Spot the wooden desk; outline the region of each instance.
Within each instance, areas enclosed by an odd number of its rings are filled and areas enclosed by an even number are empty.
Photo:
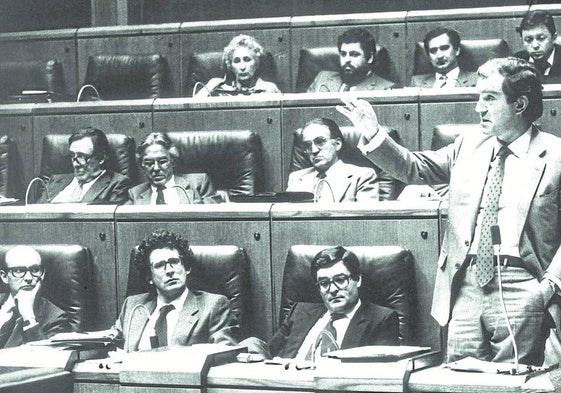
[[[16,367],[0,367],[0,392],[7,393],[23,393],[33,391],[44,393],[71,393],[73,388],[73,382],[70,372],[57,368],[38,368]]]

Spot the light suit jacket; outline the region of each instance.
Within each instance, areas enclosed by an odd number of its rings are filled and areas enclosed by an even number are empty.
[[[218,195],[208,175],[204,173],[191,173],[182,175],[175,175],[175,184],[185,190],[185,192],[177,188],[176,190],[178,197],[179,203],[184,204],[218,203],[222,200]],[[142,205],[151,203],[152,189],[149,182],[144,182],[130,189],[128,193],[129,199],[128,204],[135,204]]]
[[[431,74],[413,75],[411,81],[411,87],[429,88],[433,88],[435,81],[435,73],[429,73]],[[477,82],[477,72],[468,72],[460,70],[458,78],[456,82],[456,87],[474,87]]]
[[[379,198],[377,177],[375,171],[371,168],[361,167],[340,161],[333,167],[328,170],[326,179],[333,191],[335,202],[351,201],[378,200]],[[313,192],[318,180],[317,171],[313,166],[290,173],[288,183],[287,191],[296,191]]]
[[[199,291],[190,290],[180,314],[169,345],[187,346],[200,343],[214,343],[228,345],[237,345],[236,337],[239,326],[237,320],[232,311],[229,301],[225,296]],[[113,328],[118,332],[118,337],[124,338],[124,349],[128,351],[136,351],[150,314],[156,309],[156,293],[145,293],[126,297],[120,315]]]
[[[396,144],[387,136],[381,145],[367,156],[398,179],[410,184],[430,184],[449,183],[448,227],[443,241],[438,263],[431,315],[443,326],[449,321],[451,306],[451,291],[454,279],[467,255],[471,243],[483,189],[492,156],[494,139],[477,132],[462,135],[452,144],[439,150],[413,153]],[[524,166],[525,170],[517,174],[518,188],[518,215],[515,220],[519,241],[520,256],[529,272],[541,281],[545,271],[561,279],[561,253],[559,249],[561,241],[560,198],[561,170],[561,139],[539,130],[534,126]]]
[[[307,90],[307,92],[339,92],[343,83],[339,72],[335,71],[321,71],[314,80]],[[353,90],[363,91],[372,90],[383,90],[395,88],[397,86],[394,82],[384,79],[373,72],[359,83],[354,86]]]

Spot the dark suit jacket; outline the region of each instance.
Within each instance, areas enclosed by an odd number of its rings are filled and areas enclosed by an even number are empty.
[[[23,328],[23,320],[21,316],[17,318],[14,326],[11,332],[7,332],[8,336],[4,348],[15,347],[31,341],[46,339],[58,333],[71,331],[68,316],[65,312],[43,297],[38,296],[35,301],[34,308],[36,319],[38,323],[35,326],[25,330]],[[4,303],[8,296],[8,293],[0,295],[0,304]],[[4,342],[4,337],[0,337],[0,342]],[[3,330],[0,326],[0,330],[3,336]]]
[[[411,81],[411,87],[429,88],[433,88],[435,81],[435,73],[429,73],[431,74],[413,75]],[[477,79],[477,72],[468,72],[460,70],[458,78],[456,82],[456,87],[472,87],[476,85]]]
[[[543,82],[546,83],[561,83],[561,45],[555,44],[555,53],[553,63],[550,70],[549,75],[545,76]],[[525,50],[517,52],[514,56],[527,60],[529,60],[529,53]]]
[[[186,346],[201,343],[214,343],[228,345],[236,345],[239,325],[232,311],[230,303],[225,296],[199,291],[190,290],[185,301],[183,308],[180,312],[178,321],[169,345],[175,345]],[[136,351],[150,314],[156,309],[156,293],[144,293],[126,298],[119,317],[113,329],[117,330],[119,337],[124,338],[124,349],[128,351]]]
[[[307,92],[336,92],[340,91],[343,81],[338,71],[321,71],[314,80],[307,90]],[[370,90],[382,90],[391,89],[397,87],[395,83],[385,79],[373,73],[371,73],[362,81],[354,86],[353,90],[363,91]]]
[[[205,203],[205,204],[222,202],[218,195],[208,175],[204,173],[192,173],[181,175],[175,175],[175,184],[187,192],[177,189],[176,190],[180,203],[185,204],[193,203],[198,204]],[[130,189],[128,193],[129,200],[128,204],[150,204],[151,201],[152,189],[149,182],[144,182]],[[189,198],[185,196],[186,192]]]
[[[398,314],[394,311],[384,307],[363,301],[361,305],[351,320],[342,342],[341,349],[370,345],[399,345],[398,331],[399,327]],[[327,310],[323,303],[297,303],[290,316],[277,331],[269,343],[270,352],[272,356],[279,356],[283,358],[294,358],[310,330],[318,320]]]
[[[100,178],[96,180],[92,186],[84,196],[81,203],[101,202],[113,202],[117,204],[123,203],[127,201],[127,191],[133,185],[127,176],[111,171],[107,170]],[[74,178],[74,174],[58,174],[52,176],[47,183],[47,189],[51,200],[70,184]],[[43,192],[39,199],[39,203],[48,203],[46,193]]]
[[[439,150],[413,153],[398,145],[389,137],[376,149],[368,154],[368,158],[399,179],[408,184],[434,184],[449,183],[448,227],[444,237],[438,263],[431,315],[443,326],[450,319],[452,284],[470,248],[483,188],[492,156],[495,140],[481,132],[460,135],[453,144]],[[528,151],[524,161],[524,170],[517,174],[518,188],[518,216],[512,219],[516,224],[516,230],[519,235],[519,252],[527,270],[541,281],[545,271],[561,279],[561,253],[559,249],[561,242],[560,191],[561,179],[561,139],[533,127]]]

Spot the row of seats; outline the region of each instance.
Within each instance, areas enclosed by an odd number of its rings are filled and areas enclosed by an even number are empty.
[[[413,338],[416,300],[413,258],[410,252],[399,247],[387,246],[369,246],[367,247],[349,247],[359,258],[363,274],[362,299],[394,309],[398,312],[400,319],[400,337],[404,343],[409,343]],[[41,255],[46,274],[43,284],[43,292],[51,301],[69,314],[72,328],[75,331],[91,329],[92,322],[96,317],[93,313],[94,288],[92,286],[92,268],[94,255],[86,248],[79,245],[53,244],[49,245],[32,245]],[[190,287],[224,295],[230,300],[234,313],[238,317],[243,332],[248,314],[252,312],[248,271],[249,261],[245,250],[236,246],[221,245],[223,246],[192,246],[195,262],[195,267],[189,277]],[[288,251],[283,276],[280,319],[282,321],[295,302],[322,302],[310,276],[310,264],[316,253],[329,246],[307,245],[294,245]],[[127,296],[148,291],[148,285],[137,270],[133,260],[138,251],[135,247],[131,252],[127,290]],[[0,248],[0,258],[4,258],[6,253],[13,245],[2,244]],[[4,287],[0,286],[0,292],[8,290]]]

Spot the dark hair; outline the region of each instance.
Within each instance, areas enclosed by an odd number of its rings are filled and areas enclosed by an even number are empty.
[[[372,64],[376,63],[375,62],[376,50],[376,41],[369,31],[362,28],[352,28],[342,33],[338,38],[337,47],[339,51],[343,43],[349,44],[350,43],[359,43],[361,47],[365,54],[365,57],[368,59],[372,58]]]
[[[439,27],[430,31],[426,34],[423,42],[425,51],[428,55],[429,51],[429,44],[431,40],[442,35],[446,34],[449,38],[453,48],[457,50],[460,46],[461,40],[459,33],[455,30],[450,28],[443,27]]]
[[[360,265],[357,255],[341,246],[336,246],[338,247],[328,248],[323,250],[316,254],[311,263],[311,273],[314,283],[317,279],[317,273],[319,269],[330,267],[341,261],[350,273],[353,280],[358,280],[361,274],[360,269]]]
[[[171,158],[174,160],[178,158],[179,154],[178,150],[171,140],[168,134],[163,132],[153,132],[148,135],[140,144],[136,150],[136,154],[137,160],[141,161],[144,155],[146,149],[151,145],[158,144],[164,147],[169,153]]]
[[[498,72],[504,79],[502,85],[502,90],[506,97],[507,102],[514,103],[520,96],[526,96],[528,100],[528,107],[522,115],[528,122],[532,122],[539,118],[543,112],[543,101],[542,86],[539,75],[533,64],[523,59],[513,57],[492,59],[483,64],[478,71],[479,78],[486,78],[494,72]]]
[[[90,127],[81,129],[71,135],[68,140],[69,145],[76,141],[86,138],[90,138],[92,142],[93,146],[93,153],[96,158],[100,160],[103,159],[104,161],[101,166],[105,169],[107,169],[109,162],[109,158],[110,146],[107,137],[102,130],[95,128]]]
[[[188,269],[192,268],[194,264],[194,257],[189,245],[188,240],[183,238],[183,237],[165,229],[158,229],[150,234],[147,238],[142,241],[138,247],[138,251],[135,255],[135,259],[134,261],[141,276],[148,282],[151,278],[151,269],[149,257],[152,252],[157,249],[170,249],[177,250],[182,263],[185,268]]]
[[[340,129],[336,122],[330,119],[326,118],[314,118],[306,123],[302,128],[302,131],[309,126],[315,124],[324,126],[328,128],[330,132],[330,137],[333,139],[339,138],[344,144],[344,138]]]
[[[522,20],[520,25],[515,30],[521,35],[524,30],[528,30],[543,25],[547,28],[551,35],[553,35],[556,33],[556,29],[552,15],[548,12],[544,10],[534,10],[527,13]]]

